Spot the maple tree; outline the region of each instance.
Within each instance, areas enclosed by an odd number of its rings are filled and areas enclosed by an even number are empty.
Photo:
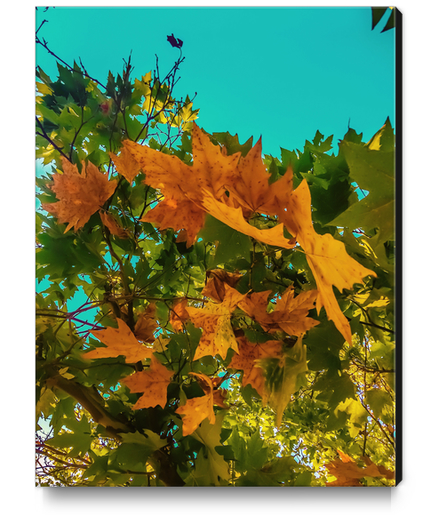
[[[36,302],[37,358],[37,468],[39,485],[128,486],[176,485],[289,486],[381,486],[394,484],[395,454],[395,348],[394,133],[389,118],[368,143],[351,128],[332,154],[332,137],[325,139],[318,130],[302,151],[281,149],[281,159],[262,154],[262,141],[242,143],[228,132],[209,134],[196,122],[198,113],[189,97],[179,101],[172,97],[184,43],[172,34],[167,40],[181,55],[163,80],[157,70],[133,80],[130,58],[116,78],[110,72],[106,85],[88,75],[83,66],[59,64],[57,81],[37,69],[36,154],[45,167],[37,181],[39,205],[36,216],[37,276],[39,283]]]

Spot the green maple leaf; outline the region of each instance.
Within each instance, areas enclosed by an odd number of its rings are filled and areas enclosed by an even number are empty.
[[[212,133],[212,139],[223,145],[226,149],[229,156],[238,152],[241,152],[242,156],[245,157],[252,147],[253,138],[251,136],[245,143],[241,144],[239,143],[238,134],[232,135],[228,132],[222,133]]]
[[[216,251],[210,265],[214,267],[219,264],[237,260],[240,256],[247,256],[250,248],[250,238],[244,234],[231,228],[210,215],[207,215],[204,228],[199,233],[198,238],[202,238],[204,242],[216,242]]]
[[[285,350],[284,356],[282,360],[269,358],[263,359],[258,362],[260,367],[263,368],[265,379],[265,392],[263,397],[263,401],[268,403],[271,408],[275,411],[276,415],[275,425],[279,427],[285,409],[291,400],[291,396],[298,390],[304,380],[305,373],[308,371],[307,362],[307,348],[302,342],[302,337],[300,337],[292,348]]]
[[[70,419],[65,422],[65,426],[74,432],[63,432],[62,434],[58,434],[52,438],[48,440],[48,444],[54,447],[65,448],[72,448],[69,454],[72,457],[87,453],[90,448],[93,438],[91,431],[91,427],[86,417],[84,415],[80,421],[74,419]]]
[[[219,480],[228,481],[230,477],[228,465],[222,456],[216,451],[215,447],[221,445],[220,439],[221,427],[223,420],[224,414],[221,412],[217,414],[215,424],[210,424],[209,420],[205,419],[197,429],[193,432],[193,437],[205,445],[207,450],[206,476],[210,478],[210,483],[217,486],[221,484]],[[200,465],[202,465],[202,457],[200,460]]]
[[[367,232],[379,228],[379,242],[394,240],[395,204],[395,159],[393,130],[388,119],[384,126],[372,139],[367,145],[363,145],[344,141],[340,145],[340,151],[344,155],[350,170],[350,177],[352,182],[356,182],[360,188],[370,191],[366,197],[350,206],[346,211],[332,221],[331,225],[346,227],[353,229],[361,228]]]
[[[319,378],[313,387],[313,390],[320,392],[315,399],[327,402],[329,407],[334,409],[342,402],[350,398],[355,399],[355,390],[354,385],[347,373],[342,372],[341,375],[334,373],[326,373]]]
[[[209,459],[205,457],[204,449],[200,449],[195,460],[193,469],[191,471],[186,483],[187,486],[214,486],[214,483],[211,482],[208,472],[210,468]]]
[[[138,432],[132,433],[118,433],[122,439],[122,443],[110,456],[108,462],[110,469],[119,470],[119,471],[130,470],[138,472],[145,472],[147,460],[153,452],[162,447],[165,443],[159,436],[146,428],[145,435]]]
[[[277,458],[264,466],[258,470],[255,469],[248,472],[244,478],[237,483],[237,486],[283,486],[284,483],[292,480],[295,476],[295,469],[300,467],[293,457],[289,456]]]

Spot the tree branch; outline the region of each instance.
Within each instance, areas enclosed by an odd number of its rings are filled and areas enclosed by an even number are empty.
[[[52,376],[47,379],[46,383],[49,388],[58,388],[67,393],[80,403],[90,414],[95,422],[105,427],[110,435],[117,439],[121,439],[118,433],[126,433],[137,431],[129,422],[123,422],[111,415],[103,406],[104,400],[94,388],[84,386],[74,381],[65,378],[53,371]],[[160,480],[168,486],[183,486],[185,483],[179,475],[169,456],[165,451],[158,449],[147,459],[156,471]]]
[[[41,40],[37,35],[37,33],[45,21],[49,20],[44,20],[36,32],[36,44],[39,44],[45,48],[49,54],[53,56],[57,60],[67,67],[70,70],[80,74],[84,77],[88,78],[97,84],[105,90],[106,90],[106,86],[105,86],[99,81],[91,76],[84,70],[84,72],[75,68],[71,66],[51,50],[49,49],[48,44],[45,39]]]
[[[36,132],[36,135],[38,135],[46,139],[58,152],[70,162],[72,163],[71,159],[62,151],[62,149],[57,146],[48,135],[44,129],[41,123],[37,117],[36,115],[36,121],[42,133]]]

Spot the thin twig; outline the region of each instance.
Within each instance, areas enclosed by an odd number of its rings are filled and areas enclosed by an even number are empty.
[[[72,162],[70,158],[64,153],[60,147],[58,147],[48,135],[44,129],[43,126],[39,120],[36,115],[36,121],[39,127],[42,132],[42,134],[36,131],[36,135],[38,135],[46,139],[58,152],[70,162]]]
[[[45,39],[41,40],[38,36],[36,31],[36,44],[39,44],[45,48],[49,54],[53,56],[57,60],[67,67],[70,70],[80,74],[84,77],[88,78],[97,84],[105,90],[106,90],[106,86],[104,86],[101,82],[89,75],[86,71],[82,71],[71,66],[51,50],[49,49],[48,44]],[[41,28],[39,27],[38,31]]]

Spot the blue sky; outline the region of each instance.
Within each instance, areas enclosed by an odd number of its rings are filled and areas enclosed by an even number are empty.
[[[280,8],[242,7],[235,8],[163,7],[122,8],[110,7],[57,7],[44,13],[41,7],[37,14],[37,27],[44,18],[49,20],[38,34],[47,40],[49,47],[69,64],[80,57],[89,73],[104,83],[109,71],[121,72],[123,60],[131,51],[135,75],[140,76],[154,68],[157,53],[161,72],[168,71],[178,54],[178,50],[171,47],[166,38],[171,33],[184,41],[183,52],[185,60],[180,69],[181,79],[175,90],[175,97],[197,94],[194,105],[200,108],[198,124],[207,131],[238,133],[241,143],[253,135],[255,140],[262,135],[264,152],[279,157],[281,148],[302,149],[305,139],[312,139],[317,129],[326,136],[334,134],[334,143],[345,134],[349,125],[369,139],[383,124],[388,115],[394,124],[395,104],[395,31],[371,31],[371,9],[367,7]],[[36,63],[54,79],[57,73],[55,61],[39,44],[36,49]]]

